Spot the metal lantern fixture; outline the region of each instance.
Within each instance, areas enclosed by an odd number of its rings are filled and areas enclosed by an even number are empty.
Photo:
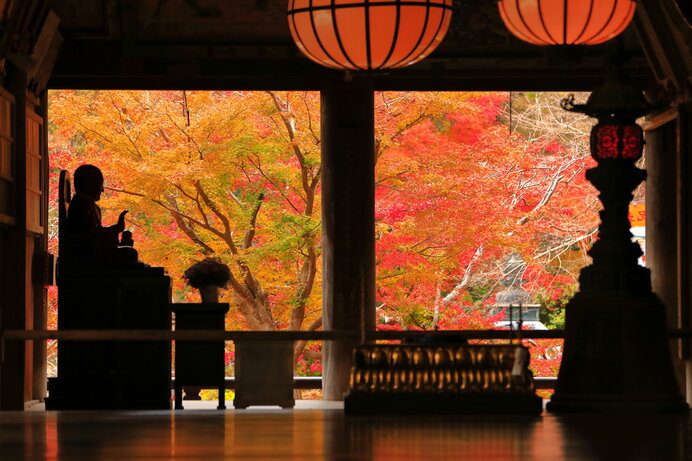
[[[647,102],[642,91],[636,87],[625,83],[625,78],[619,66],[614,66],[610,71],[604,84],[592,93],[586,104],[575,104],[573,94],[561,101],[561,107],[566,110],[583,113],[598,119],[598,123],[591,130],[591,153],[593,158],[599,162],[606,160],[622,160],[634,162],[643,156],[644,137],[642,128],[635,122],[637,118],[657,108]]]
[[[644,141],[642,128],[635,123],[623,124],[613,120],[598,123],[592,130],[591,137],[591,153],[596,160],[611,159],[618,159],[635,161],[642,157]]]
[[[452,13],[452,0],[288,0],[288,23],[294,41],[303,54],[317,63],[330,68],[353,70],[376,70],[405,67],[424,59],[440,44],[448,29]]]
[[[588,252],[593,264],[582,269],[579,278],[579,290],[566,306],[565,338],[562,361],[554,393],[547,407],[551,411],[570,411],[687,412],[688,408],[677,386],[669,351],[666,321],[666,308],[652,290],[650,270],[637,264],[642,252],[638,244],[631,240],[628,210],[634,191],[646,177],[646,172],[634,164],[641,157],[643,144],[642,130],[636,123],[637,118],[659,107],[649,104],[640,88],[626,82],[621,63],[622,51],[610,59],[612,67],[603,85],[592,93],[586,104],[574,104],[573,96],[566,99],[561,104],[564,109],[582,113],[598,119],[598,124],[592,129],[591,150],[598,165],[587,170],[585,176],[598,191],[602,207],[597,240]]]
[[[513,35],[522,40],[537,45],[595,45],[611,39],[623,32],[634,16],[636,5],[635,0],[499,0],[498,5],[500,14],[506,26]]]

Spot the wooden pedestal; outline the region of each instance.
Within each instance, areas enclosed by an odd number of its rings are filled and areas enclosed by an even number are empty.
[[[61,341],[58,346],[58,377],[49,379],[49,396],[46,400],[46,408],[50,410],[77,409],[170,409],[171,342],[131,341]],[[170,305],[170,279],[161,268],[145,267],[132,267],[105,271],[87,276],[60,278],[59,290],[58,326],[60,330],[81,329],[89,330],[136,329],[169,330],[171,322]]]
[[[235,389],[234,408],[243,409],[253,405],[277,405],[283,408],[292,408],[295,404],[293,393],[293,342],[271,341],[254,342],[236,341],[235,346],[236,357],[235,368],[235,374],[236,382]]]
[[[190,386],[200,386],[217,387],[219,391],[219,409],[225,409],[225,367],[224,354],[225,350],[223,341],[198,342],[194,341],[177,341],[175,349],[175,409],[183,409],[182,400],[183,387]],[[228,311],[229,303],[202,303],[200,304],[174,304],[172,307],[175,314],[175,330],[225,330],[225,315]]]

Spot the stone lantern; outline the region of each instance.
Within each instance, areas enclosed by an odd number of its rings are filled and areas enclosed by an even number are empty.
[[[645,411],[664,412],[685,411],[687,407],[679,390],[672,366],[667,331],[665,306],[652,291],[650,270],[637,263],[642,253],[638,244],[632,242],[628,219],[628,206],[632,198],[632,191],[646,178],[646,172],[636,167],[635,163],[642,155],[643,135],[635,119],[655,109],[646,100],[641,90],[627,83],[617,65],[610,72],[603,86],[594,91],[586,104],[576,105],[571,97],[562,102],[563,109],[584,113],[599,120],[591,135],[591,152],[598,165],[586,172],[586,177],[598,190],[603,209],[600,213],[599,239],[589,252],[594,262],[579,273],[580,290],[566,306],[565,340],[563,358],[555,392],[547,408],[551,411]]]
[[[527,281],[523,277],[526,267],[526,262],[518,253],[513,252],[506,258],[501,267],[503,278],[499,281],[505,288],[495,295],[495,303],[491,309],[492,315],[505,311],[505,318],[496,324],[496,327],[515,329],[522,327],[529,329],[546,329],[540,322],[540,304],[531,303],[531,294],[521,286]]]

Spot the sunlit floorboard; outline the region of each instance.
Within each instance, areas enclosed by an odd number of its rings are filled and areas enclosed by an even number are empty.
[[[543,460],[629,460],[686,461],[692,458],[689,416],[633,415],[583,415],[557,416],[545,413],[538,417],[516,416],[391,416],[345,417],[339,403],[299,401],[294,411],[268,407],[221,411],[214,410],[215,402],[186,402],[186,411],[58,411],[0,412],[0,460],[66,459],[73,460],[148,460],[171,459],[200,460],[226,459],[245,460],[482,460],[486,461]]]

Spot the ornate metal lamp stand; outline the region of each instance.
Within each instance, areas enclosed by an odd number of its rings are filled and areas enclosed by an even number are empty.
[[[646,178],[646,172],[636,167],[635,162],[642,156],[643,132],[634,120],[652,109],[637,88],[624,84],[619,69],[613,69],[602,88],[594,91],[585,105],[574,105],[573,96],[562,101],[563,109],[584,113],[597,118],[599,123],[594,127],[591,136],[591,153],[599,165],[587,171],[587,178],[600,192],[599,198],[603,204],[598,240],[589,252],[594,264],[583,269],[580,275],[580,290],[566,307],[566,333],[563,359],[555,392],[547,409],[556,412],[579,411],[652,411],[669,412],[686,410],[687,406],[680,393],[673,370],[668,341],[665,308],[660,299],[651,291],[650,270],[636,263],[642,253],[638,245],[632,242],[628,219],[628,206],[632,198],[632,191]]]

